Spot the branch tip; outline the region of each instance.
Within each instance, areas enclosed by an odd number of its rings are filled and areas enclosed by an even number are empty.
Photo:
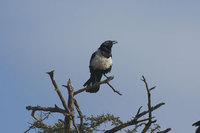
[[[140,80],[145,81],[146,80],[144,76],[142,74],[142,79]]]
[[[172,128],[168,128],[162,131],[156,133],[166,133],[172,130],[170,129]]]
[[[51,76],[54,74],[54,70],[53,70],[49,72],[45,72]]]
[[[67,85],[62,85],[62,86],[67,88]]]
[[[68,86],[72,85],[71,84],[71,80],[70,77],[67,83]]]
[[[139,114],[142,108],[142,107],[141,105],[137,112],[136,116]]]
[[[26,108],[27,110],[31,110],[31,106],[27,106]]]
[[[155,86],[151,88],[148,90],[150,91],[156,88],[156,86]]]

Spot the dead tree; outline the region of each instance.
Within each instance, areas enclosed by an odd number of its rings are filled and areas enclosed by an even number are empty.
[[[150,128],[152,133],[153,132],[160,128],[158,126],[154,128],[151,128],[151,125],[156,123],[157,120],[153,117],[152,113],[155,109],[156,110],[165,104],[166,103],[160,103],[154,106],[152,106],[151,101],[151,91],[156,88],[155,87],[149,88],[145,78],[146,77],[142,76],[142,80],[144,83],[146,87],[147,94],[148,100],[148,105],[147,103],[148,109],[145,111],[141,112],[142,106],[139,108],[135,116],[131,120],[126,122],[122,122],[119,118],[109,114],[96,117],[86,117],[83,115],[79,105],[76,99],[75,100],[75,96],[85,91],[86,90],[90,89],[91,86],[75,91],[71,83],[70,79],[68,80],[67,85],[62,85],[67,88],[68,92],[68,100],[67,104],[55,80],[54,75],[54,71],[47,72],[48,76],[49,75],[53,85],[62,103],[63,108],[61,108],[56,105],[56,103],[54,107],[29,106],[27,106],[26,109],[32,111],[31,116],[35,119],[35,123],[29,123],[32,125],[23,133],[26,133],[32,129],[34,128],[49,129],[54,129],[54,131],[58,131],[60,130],[65,133],[70,133],[74,132],[79,133],[86,133],[86,132],[98,130],[97,127],[103,123],[107,122],[108,121],[112,121],[114,126],[113,128],[105,130],[101,130],[102,132],[107,133],[113,133],[121,130],[131,126],[135,126],[133,130],[131,131],[133,132],[139,127],[143,126],[142,133],[146,133]],[[59,120],[62,122],[61,126],[49,126],[43,122],[46,118],[47,119],[50,113],[58,113],[63,114],[64,118],[64,120]],[[106,77],[106,79],[97,83],[97,85],[106,84],[116,93],[119,95],[122,95],[119,91],[114,88],[109,82],[115,78],[111,75],[110,77]],[[38,111],[49,112],[42,117],[44,118],[40,118],[36,117],[35,112]],[[80,120],[79,125],[75,120],[75,108],[78,113],[78,116],[77,116]],[[168,128],[166,130],[160,131],[160,130],[156,133],[166,133],[172,129]],[[91,123],[84,121],[92,121]],[[143,118],[146,116],[147,114],[147,118]],[[100,119],[98,118],[103,118],[104,119]]]

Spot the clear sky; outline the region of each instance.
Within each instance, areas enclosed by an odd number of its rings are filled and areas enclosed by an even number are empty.
[[[112,72],[108,75],[114,75],[115,79],[111,82],[113,86],[121,92],[124,96],[118,96],[106,85],[101,86],[101,90],[96,94],[82,93],[76,97],[84,114],[89,115],[111,112],[125,121],[130,119],[141,105],[146,106],[147,101],[144,85],[140,79],[143,74],[151,86],[157,85],[157,89],[152,92],[153,102],[154,105],[160,102],[164,102],[167,104],[152,114],[156,117],[163,130],[170,126],[172,129],[171,133],[193,133],[196,129],[190,125],[194,122],[200,119],[200,106],[199,101],[200,87],[199,88],[200,79],[200,0],[129,0],[125,1],[115,0],[103,0],[99,1],[95,0],[80,1],[52,0],[0,0],[0,82],[1,86],[0,93],[0,103],[1,107],[0,116],[1,133],[23,133],[28,127],[27,122],[32,122],[31,113],[24,108],[28,105],[54,106],[54,104],[61,105],[46,72],[55,69],[55,77],[63,92],[67,93],[65,89],[61,87],[70,77],[75,89],[80,89],[85,81],[89,78],[89,70],[88,65],[91,54],[97,49],[102,42],[109,39],[116,40],[120,43],[113,47],[113,67]]]

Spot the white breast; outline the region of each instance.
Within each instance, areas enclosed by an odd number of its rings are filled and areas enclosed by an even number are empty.
[[[91,60],[90,66],[94,69],[106,70],[106,69],[110,68],[110,67],[112,64],[112,58],[111,57],[107,58],[103,56],[99,50],[97,50],[96,53],[95,57]]]

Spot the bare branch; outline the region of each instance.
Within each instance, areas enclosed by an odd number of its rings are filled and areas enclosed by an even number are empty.
[[[28,129],[23,133],[27,133],[28,132],[36,126],[31,125],[29,128],[30,129]]]
[[[151,88],[148,90],[150,91],[156,88],[156,86],[155,86]]]
[[[138,120],[138,123],[147,121],[148,119],[149,121],[149,118],[145,118],[147,119]],[[153,116],[152,118],[154,118]],[[143,122],[143,124],[144,124],[144,123]]]
[[[166,103],[160,103],[156,105],[151,107],[151,111],[153,111],[159,108]],[[149,112],[149,109],[148,111],[144,111],[136,116],[140,117],[143,116]]]
[[[67,105],[66,104],[66,103],[63,96],[62,97],[62,93],[61,93],[59,88],[56,83],[54,76],[54,70],[50,72],[47,72],[47,75],[48,73],[50,77],[53,85],[54,85],[56,91],[61,101],[63,106],[67,112],[68,113],[70,113],[70,111]]]
[[[119,91],[114,88],[108,81],[107,84],[111,87],[114,92],[120,95],[122,95]]]
[[[80,121],[80,126],[79,129],[81,133],[83,129],[83,115],[80,109],[80,107],[78,103],[74,97],[74,103],[77,111],[79,115]]]
[[[107,84],[112,88],[114,92],[120,95],[122,95],[120,92],[115,89],[114,88],[109,82],[110,81],[114,79],[114,76],[109,76],[111,77],[106,77],[108,78],[104,80],[97,83],[96,86],[103,84]],[[90,89],[94,87],[93,86],[90,86],[80,89],[79,90],[74,92],[74,95],[76,95],[82,92]],[[65,86],[64,84],[63,86]]]
[[[148,85],[144,76],[142,76],[142,80],[145,84],[148,98],[148,103],[149,117],[148,116],[149,119],[147,124],[145,124],[145,126],[142,132],[142,133],[146,133],[146,132],[150,127],[153,122],[152,121],[152,117],[151,104],[151,95],[150,90],[154,89],[156,87],[154,87],[150,89],[149,89]]]
[[[43,121],[41,120],[35,116],[35,112],[37,111],[33,110],[32,111],[31,115],[35,120],[39,121]]]
[[[136,116],[139,115],[139,114],[141,110],[142,106],[138,109]]]
[[[138,110],[137,114],[132,120],[125,123],[120,124],[120,125],[113,128],[109,130],[106,130],[105,133],[111,133],[116,132],[120,130],[129,126],[138,124],[139,123],[150,119],[148,118],[149,119],[138,120],[139,118],[145,115],[150,111],[148,110],[149,111],[144,111],[140,113],[138,113],[141,108],[141,106]],[[149,110],[153,111],[157,109],[166,103],[159,103],[161,104],[157,104],[156,106],[151,107],[151,109]]]
[[[68,125],[69,130],[71,127],[71,119],[73,124],[73,125],[77,133],[81,133],[80,132],[75,122],[74,115],[74,89],[72,85],[71,84],[71,80],[69,79],[67,83],[67,86],[65,86],[68,90],[68,106],[70,110],[71,114],[73,114],[72,119],[68,118],[66,118],[66,125]]]
[[[80,132],[75,122],[74,116],[72,119],[73,125],[75,127],[76,133],[80,133]]]
[[[155,87],[155,86],[149,89],[148,85],[144,76],[142,76],[142,80],[145,84],[146,89],[148,98],[148,110],[146,111],[144,111],[140,113],[142,106],[138,109],[137,113],[134,118],[133,120],[132,118],[132,120],[115,127],[109,130],[105,131],[105,133],[112,133],[120,130],[129,126],[139,124],[137,123],[141,123],[147,121],[149,122],[145,123],[142,123],[146,125],[145,126],[142,132],[142,133],[146,133],[146,131],[150,128],[151,124],[156,122],[156,120],[152,121],[153,117],[152,116],[152,111],[156,110],[157,109],[161,106],[165,104],[166,103],[162,103],[158,104],[157,105],[152,107],[151,104],[151,95],[150,91],[156,88]],[[141,117],[146,115],[148,112],[148,118],[140,120],[137,120]]]
[[[156,132],[159,133],[166,133],[172,130],[170,129],[172,128],[168,128],[162,131]]]
[[[66,89],[67,87],[68,91],[68,106],[70,110],[71,113],[74,114],[74,98],[73,100],[74,94],[74,89],[71,84],[71,80],[69,79],[67,83]]]
[[[61,113],[65,115],[66,115],[66,111],[60,108],[55,105],[55,107],[48,107],[34,106],[27,106],[26,108],[27,110],[38,111],[43,111],[56,112]]]
[[[94,87],[93,86],[90,86],[80,89],[79,90],[74,92],[74,95],[76,95],[82,92],[90,89]],[[105,80],[101,81],[98,83],[96,84],[99,85],[104,84],[108,82],[109,82],[109,81],[114,79],[114,76],[111,76],[109,77]],[[63,84],[63,86],[64,86],[64,85]]]

